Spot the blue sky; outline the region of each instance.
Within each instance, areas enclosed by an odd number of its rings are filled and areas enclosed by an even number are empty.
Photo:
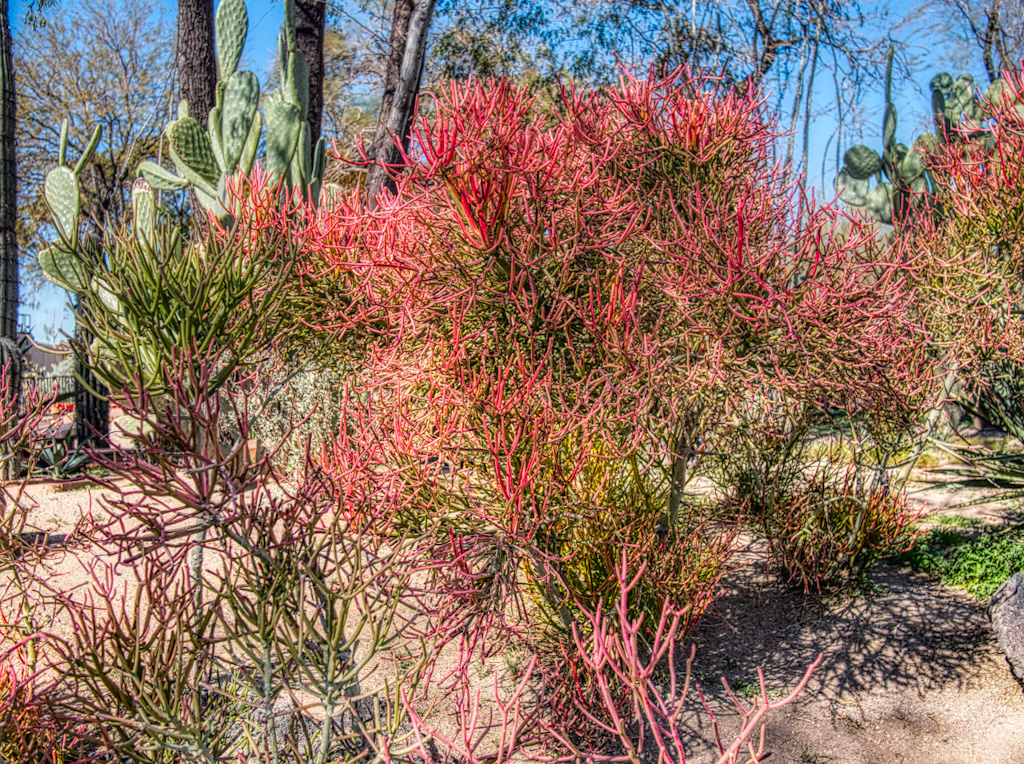
[[[936,72],[949,69],[955,76],[961,72],[944,61],[944,56],[963,54],[962,50],[952,51],[932,33],[926,32],[922,23],[908,26],[901,34],[914,60],[911,83],[896,89],[894,97],[899,113],[898,138],[908,144],[925,129],[928,101],[927,83]],[[276,53],[278,33],[283,15],[283,3],[279,0],[247,0],[250,28],[243,57],[244,64],[263,78]],[[38,302],[38,307],[23,310],[30,316],[37,341],[56,342],[61,338],[60,330],[72,332],[74,319],[66,307],[67,295],[49,283],[44,291],[29,298]],[[835,128],[834,117],[817,120],[809,142],[809,185],[814,186],[819,198],[832,196],[831,181],[835,173],[835,145],[828,146],[828,140]],[[873,146],[881,144],[881,114],[884,103],[880,72],[877,87],[867,94],[861,105],[865,119],[863,142]],[[893,20],[900,20],[917,5],[907,0],[892,0],[871,5],[888,10]],[[12,29],[17,46],[17,38],[22,29],[27,0],[11,0]],[[814,94],[820,104],[831,97],[831,78],[820,77]],[[978,83],[985,81],[979,56],[969,68]],[[162,0],[169,19],[174,17],[176,0]],[[86,0],[62,0],[68,5]],[[824,180],[822,176],[822,158],[826,167]]]

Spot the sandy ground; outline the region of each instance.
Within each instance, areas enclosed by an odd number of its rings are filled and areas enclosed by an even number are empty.
[[[727,583],[730,590],[691,635],[699,648],[695,669],[720,705],[728,702],[715,678],[725,675],[735,687],[756,683],[755,665],[764,669],[770,693],[782,694],[795,684],[820,651],[825,658],[800,699],[769,717],[766,748],[775,762],[841,762],[851,764],[894,764],[906,762],[1017,764],[1024,762],[1024,695],[996,644],[985,608],[967,594],[941,586],[921,574],[886,565],[877,565],[871,573],[878,592],[846,599],[807,598],[765,581],[759,563],[733,575]]]
[[[756,683],[756,667],[763,666],[772,698],[782,697],[821,651],[825,659],[799,701],[768,716],[767,749],[773,751],[772,762],[873,764],[985,762],[989,764],[1024,764],[1024,691],[1013,678],[991,630],[985,606],[961,591],[950,589],[907,570],[881,564],[872,569],[873,592],[850,597],[803,597],[767,580],[753,544],[737,558],[749,563],[730,574],[724,583],[724,593],[690,636],[699,650],[694,670],[727,735],[736,725],[718,677],[726,677],[743,697]],[[85,512],[101,513],[98,490],[84,487],[64,492],[51,485],[34,485],[27,490],[35,503],[29,520],[59,543]],[[1006,509],[991,505],[951,511],[966,495],[942,485],[920,483],[911,489],[929,512],[967,514],[995,524],[1006,519]],[[694,713],[688,762],[714,762],[709,728],[705,716]],[[61,588],[81,585],[87,578],[81,550],[59,565]]]

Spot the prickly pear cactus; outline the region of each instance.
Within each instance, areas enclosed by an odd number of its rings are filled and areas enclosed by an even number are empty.
[[[845,171],[851,178],[859,180],[866,180],[877,174],[882,168],[882,157],[873,149],[865,145],[861,144],[854,146],[846,152],[844,159]]]
[[[209,116],[206,129],[188,115],[187,103],[179,106],[179,118],[168,125],[165,131],[171,145],[170,155],[177,171],[177,175],[152,162],[142,162],[138,173],[156,190],[179,190],[191,186],[200,204],[223,220],[228,218],[227,180],[238,172],[248,174],[255,163],[264,120],[267,126],[265,165],[275,179],[282,179],[286,189],[296,190],[315,203],[318,199],[325,162],[325,148],[322,138],[315,147],[310,145],[308,122],[309,84],[307,63],[296,42],[294,0],[285,0],[285,26],[279,42],[282,77],[281,87],[268,95],[265,120],[258,110],[260,91],[258,79],[252,72],[237,69],[248,32],[248,13],[244,0],[222,0],[218,6],[215,23],[217,56],[221,79],[217,84],[215,105]]]
[[[38,257],[44,276],[58,286],[74,294],[76,315],[86,315],[91,310],[87,294],[91,280],[87,272],[89,265],[101,263],[103,259],[103,245],[94,234],[80,234],[81,200],[79,176],[96,149],[101,136],[101,128],[97,127],[84,151],[73,168],[66,164],[68,122],[62,125],[59,153],[59,164],[48,173],[44,185],[44,198],[53,216],[59,239],[41,250]],[[109,431],[108,410],[105,388],[81,358],[75,358],[75,428],[79,447],[88,442],[105,439]],[[80,322],[76,322],[76,342],[91,339]]]
[[[890,47],[885,86],[886,104],[883,120],[882,154],[865,145],[855,145],[845,152],[843,166],[835,181],[835,190],[846,205],[865,208],[876,221],[889,224],[899,224],[910,210],[928,202],[932,188],[928,159],[944,142],[978,139],[985,141],[989,136],[983,127],[986,111],[975,92],[973,76],[965,74],[955,79],[948,72],[938,73],[930,82],[932,110],[935,118],[936,134],[924,133],[909,146],[896,140],[898,114],[892,99],[892,77],[893,53]],[[982,100],[990,105],[998,103],[1007,90],[1002,80],[997,80],[986,90]],[[1024,117],[1024,103],[1014,99],[1014,107]],[[875,186],[869,181],[876,178]]]
[[[47,174],[44,185],[44,199],[53,216],[59,239],[40,250],[38,257],[44,276],[54,284],[73,293],[83,292],[84,282],[75,252],[81,242],[79,233],[81,209],[79,175],[95,151],[102,134],[101,128],[97,127],[79,160],[73,168],[65,163],[67,146],[68,124],[66,119],[62,126],[59,153],[59,164]],[[98,249],[98,244],[92,236],[82,240],[83,247],[91,252]]]
[[[132,190],[133,224],[133,231],[138,240],[151,246],[155,246],[156,210],[156,204],[152,187],[144,178],[139,178],[133,183]]]

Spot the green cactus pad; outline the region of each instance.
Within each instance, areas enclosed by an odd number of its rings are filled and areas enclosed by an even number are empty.
[[[66,162],[66,154],[69,126],[69,120],[63,119],[61,127],[61,131],[59,140],[58,161],[58,165],[64,165]]]
[[[207,130],[215,158],[221,174],[226,173],[226,166],[223,147],[222,126],[222,109],[219,104],[211,110],[208,120],[208,126]]]
[[[324,139],[320,137],[313,152],[313,158],[311,174],[311,179],[315,181],[322,179],[326,164],[326,151]]]
[[[929,192],[928,187],[927,176],[923,173],[922,175],[909,182],[909,189],[918,197]]]
[[[890,150],[895,142],[895,133],[897,126],[897,110],[894,104],[888,103],[885,109],[883,124],[883,147]]]
[[[228,198],[227,184],[228,176],[221,176],[218,182],[217,191],[217,196],[213,205],[209,208],[220,221],[224,222],[230,219],[231,215],[225,203]]]
[[[262,129],[262,116],[258,111],[254,116],[253,120],[250,126],[250,131],[242,150],[239,160],[239,167],[242,172],[248,174],[251,170],[253,166],[258,148]]]
[[[133,222],[135,237],[141,241],[151,245],[155,242],[154,235],[156,220],[156,206],[152,187],[143,177],[133,181],[132,190]]]
[[[882,169],[885,177],[890,181],[896,180],[896,175],[894,163],[894,155],[895,143],[892,147],[888,147],[883,151],[882,158]]]
[[[178,119],[183,119],[190,116],[190,111],[188,103],[186,100],[181,100],[178,105],[177,113],[178,115]]]
[[[299,107],[302,121],[308,120],[309,98],[309,88],[308,65],[302,52],[298,50],[289,51],[286,82],[287,101]]]
[[[844,155],[845,170],[853,179],[864,180],[876,175],[882,168],[882,159],[878,152],[868,146],[862,144],[853,146]]]
[[[85,291],[85,282],[81,274],[77,259],[72,251],[67,249],[60,243],[53,243],[48,247],[41,250],[38,255],[38,261],[45,278],[59,287],[74,293],[80,293]]]
[[[236,72],[248,31],[248,19],[247,8],[244,0],[220,0],[217,10],[215,24],[217,55],[221,79],[226,81]]]
[[[214,211],[220,207],[215,188],[212,192],[196,183],[193,189],[200,204],[205,210]]]
[[[969,110],[974,99],[973,84],[973,78],[969,75],[960,75],[954,84],[951,92],[946,101],[945,115],[954,126],[959,123],[963,114]]]
[[[287,172],[298,142],[302,120],[298,107],[292,104],[275,100],[266,109],[267,131],[267,143],[266,152],[268,169],[278,176],[282,176]]]
[[[333,202],[339,202],[345,197],[345,189],[340,184],[333,182],[329,182],[324,185],[324,194],[327,199]]]
[[[177,155],[173,145],[169,149],[169,153],[173,162],[178,170],[192,185],[198,194],[200,191],[211,197],[216,196],[216,189],[212,182],[195,171]]]
[[[196,119],[185,117],[169,123],[166,130],[172,148],[180,160],[186,164],[191,170],[211,183],[215,183],[220,173],[208,134]]]
[[[90,292],[97,297],[100,301],[111,313],[118,314],[122,314],[122,307],[120,301],[114,293],[109,289],[109,285],[104,281],[95,277],[90,280]]]
[[[75,166],[73,171],[76,176],[82,172],[88,162],[92,157],[100,141],[102,134],[102,126],[97,125],[86,147],[80,156]]]
[[[892,102],[892,89],[893,75],[894,53],[894,47],[891,43],[888,49],[885,82],[885,102],[888,104]]]
[[[981,104],[977,98],[973,97],[964,110],[964,113],[973,126],[980,126],[987,116]]]
[[[948,121],[945,116],[945,97],[940,91],[932,89],[932,112],[937,134],[944,143],[949,129]]]
[[[335,208],[341,201],[344,197],[344,189],[337,183],[330,182],[323,186],[324,207],[329,210]]]
[[[301,121],[298,142],[290,164],[289,181],[291,186],[307,186],[310,178],[310,164],[311,154],[309,128],[307,121]]]
[[[188,187],[189,181],[174,174],[154,162],[145,161],[139,164],[138,175],[145,178],[155,190],[173,191],[183,190]]]
[[[898,173],[903,180],[909,183],[921,177],[924,173],[926,169],[924,158],[916,147],[907,150],[898,164]]]
[[[297,50],[297,42],[295,20],[296,16],[295,7],[295,0],[284,0],[284,33],[289,51]]]
[[[227,82],[224,93],[224,101],[222,121],[222,134],[224,157],[224,171],[229,174],[235,171],[250,133],[257,109],[260,91],[257,77],[252,72],[244,71],[234,73]]]
[[[877,185],[868,192],[865,201],[865,206],[876,221],[886,224],[892,224],[892,210],[894,187],[892,183],[884,182]]]
[[[1006,90],[1005,81],[1001,78],[992,82],[986,89],[983,95],[983,100],[993,107],[997,107],[1001,102],[1003,94]]]
[[[914,146],[918,153],[925,157],[937,151],[939,146],[938,138],[931,133],[926,132],[919,136],[914,142]]]
[[[78,220],[80,211],[80,193],[77,177],[71,169],[65,166],[58,166],[47,174],[44,187],[44,197],[55,219],[60,235],[74,247],[77,243]]]
[[[951,93],[954,83],[952,75],[946,72],[941,72],[933,77],[930,83],[930,89],[934,92],[938,92],[945,96]]]
[[[854,178],[844,171],[839,174],[834,183],[835,190],[839,195],[841,200],[845,203],[852,206],[861,206],[865,204],[866,197],[869,191],[870,187],[869,181]]]

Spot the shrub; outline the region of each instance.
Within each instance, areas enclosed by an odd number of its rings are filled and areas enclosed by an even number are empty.
[[[918,534],[911,526],[921,513],[909,508],[904,494],[890,493],[886,487],[860,488],[854,469],[819,467],[813,474],[801,475],[790,488],[776,496],[774,502],[749,517],[752,523],[766,538],[769,567],[788,583],[799,587],[807,592],[861,579],[871,562],[908,550]]]
[[[311,304],[305,313],[349,339],[350,394],[366,401],[365,420],[344,423],[343,449],[386,454],[376,460],[399,475],[394,523],[413,528],[437,527],[435,558],[461,559],[474,582],[502,580],[514,596],[523,578],[564,629],[571,627],[573,602],[606,599],[610,565],[624,546],[634,550],[634,563],[703,537],[701,552],[648,568],[650,591],[668,591],[697,618],[723,565],[730,531],[682,511],[698,440],[751,413],[768,395],[809,406],[859,407],[903,397],[918,384],[920,348],[912,320],[913,297],[902,291],[901,266],[865,226],[835,237],[836,211],[807,204],[772,159],[773,125],[756,93],[743,96],[680,70],[663,77],[623,77],[607,93],[565,93],[563,111],[554,122],[533,114],[526,93],[505,83],[451,84],[435,96],[432,115],[416,122],[410,170],[398,179],[398,193],[367,214],[356,195],[310,211],[302,233],[308,278],[330,277],[338,293],[331,313]],[[328,471],[345,462],[338,451],[322,461]],[[250,196],[253,214],[257,215],[267,202]],[[650,600],[638,593],[632,605],[650,609]]]
[[[433,687],[467,693],[470,661],[515,642],[562,653],[549,666],[572,673],[562,718],[528,714],[563,752],[576,750],[560,725],[583,718],[640,755],[614,714],[638,707],[664,755],[680,758],[677,699],[653,700],[653,669],[712,599],[734,533],[685,494],[703,442],[757,416],[761,402],[865,412],[903,406],[918,386],[923,355],[914,296],[903,289],[904,264],[863,226],[836,237],[836,210],[807,203],[773,158],[773,124],[755,92],[742,95],[682,71],[642,79],[626,74],[606,93],[567,92],[557,121],[534,115],[525,92],[504,83],[452,84],[437,95],[432,116],[417,121],[410,169],[370,213],[359,198],[329,195],[318,208],[296,200],[259,171],[230,185],[233,225],[189,244],[167,230],[107,242],[109,257],[85,259],[74,270],[95,307],[83,320],[98,339],[77,347],[111,388],[122,390],[138,452],[103,464],[135,485],[106,506],[113,519],[103,540],[130,563],[142,594],[126,604],[100,579],[92,604],[67,600],[79,628],[67,651],[67,711],[97,725],[95,744],[143,762],[165,749],[215,762],[241,746],[234,709],[255,696],[263,714],[263,744],[273,746],[268,703],[283,692],[312,694],[323,724],[300,754],[326,763],[336,748],[400,759],[417,746],[390,749],[400,731],[404,704],[380,700],[381,721],[369,729],[349,693],[359,667],[346,627],[370,629],[370,652],[392,637],[399,611],[411,610],[402,635],[460,647],[460,662]],[[335,350],[337,435],[293,484],[276,484],[270,454],[253,465],[243,455],[267,380],[245,370],[285,359],[304,331]],[[858,572],[900,523],[890,500],[862,502],[843,496],[843,508],[803,515],[814,542]],[[784,551],[817,578],[832,575],[806,543]],[[561,629],[556,640],[537,640],[543,621]],[[152,645],[145,659],[134,659],[138,644]],[[818,510],[834,504],[822,487]],[[216,681],[230,675],[245,693]],[[542,690],[562,681],[547,672]]]

